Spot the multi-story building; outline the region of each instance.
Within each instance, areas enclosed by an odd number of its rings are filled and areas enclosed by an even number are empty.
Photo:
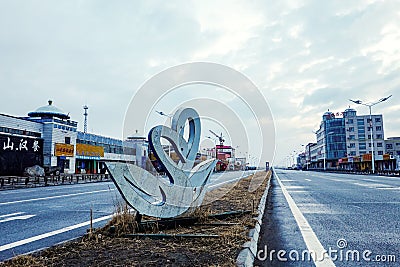
[[[348,158],[349,162],[353,162],[353,158],[359,161],[362,156],[366,159],[365,155],[370,154],[374,151],[374,157],[378,160],[383,160],[383,156],[386,152],[387,147],[394,147],[395,141],[385,144],[384,136],[383,115],[365,115],[357,116],[356,110],[350,108],[341,113],[342,117],[338,117],[333,113],[328,111],[323,114],[322,120],[319,128],[316,133],[317,144],[311,143],[306,146],[306,158],[312,168],[337,167],[342,158]],[[373,139],[373,149],[371,145],[371,134]],[[396,142],[400,144],[400,140]]]
[[[392,156],[400,156],[400,137],[391,137],[386,140],[385,141],[385,146],[387,154],[389,154]]]
[[[345,121],[346,131],[347,156],[358,156],[372,153],[371,140],[371,135],[373,135],[374,145],[374,156],[378,155],[382,156],[385,152],[384,132],[383,121],[383,115],[372,115],[371,117],[368,115],[357,116],[356,110],[348,108],[344,111],[343,116]]]

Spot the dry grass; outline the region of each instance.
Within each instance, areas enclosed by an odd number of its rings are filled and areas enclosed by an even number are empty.
[[[243,210],[256,209],[259,201],[264,191],[267,180],[266,172],[259,172],[253,177],[243,179],[233,187],[229,188],[229,194],[226,194],[227,189],[219,188],[219,193],[224,194],[221,198],[198,208],[192,214],[201,218],[200,223],[188,227],[166,230],[161,233],[168,234],[194,234],[219,235],[219,238],[174,239],[124,238],[117,237],[127,233],[132,233],[136,225],[134,213],[130,212],[127,206],[123,205],[118,206],[116,215],[104,228],[97,231],[87,237],[75,242],[70,242],[45,250],[32,259],[33,264],[15,265],[9,261],[6,266],[235,266],[235,260],[243,244],[248,240],[247,236],[249,229],[253,228],[255,223],[254,218],[256,214],[249,214],[239,217],[234,217],[223,220],[209,219],[207,215],[234,210]],[[252,192],[248,191],[257,179],[263,185]],[[111,226],[116,228],[115,237],[110,237],[106,234]],[[215,197],[215,190],[208,193],[205,198]],[[157,229],[153,229],[152,233],[160,233]]]
[[[19,255],[4,263],[0,263],[0,266],[3,267],[7,267],[11,266],[18,267],[24,267],[28,266],[33,267],[41,267],[45,266],[43,262],[32,256],[28,255]]]

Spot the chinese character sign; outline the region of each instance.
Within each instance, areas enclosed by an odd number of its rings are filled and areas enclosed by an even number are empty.
[[[43,141],[42,139],[36,139],[28,137],[12,136],[11,136],[0,134],[0,151],[18,152],[22,153],[23,152],[34,152],[40,154],[42,154]]]

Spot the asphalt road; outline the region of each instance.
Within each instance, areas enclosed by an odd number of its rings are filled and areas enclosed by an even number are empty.
[[[112,182],[95,183],[67,185],[0,191],[0,262],[17,255],[27,253],[45,248],[83,235],[90,226],[90,209],[93,210],[94,227],[101,227],[110,219],[118,204],[123,200]],[[210,181],[209,190],[239,179],[252,173],[250,170],[246,172],[230,172],[213,174]]]
[[[400,179],[391,177],[355,175],[279,170],[275,170],[277,174],[272,182],[258,249],[259,257],[255,264],[262,266],[400,266]],[[308,257],[312,252],[316,256],[314,260]]]

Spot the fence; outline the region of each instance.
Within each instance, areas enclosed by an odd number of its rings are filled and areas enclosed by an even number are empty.
[[[28,177],[10,176],[6,176],[0,177],[0,189],[8,189],[25,188],[43,186],[59,185],[66,184],[70,184],[85,183],[94,182],[111,181],[109,174],[59,174],[61,175],[56,175],[41,177]]]

